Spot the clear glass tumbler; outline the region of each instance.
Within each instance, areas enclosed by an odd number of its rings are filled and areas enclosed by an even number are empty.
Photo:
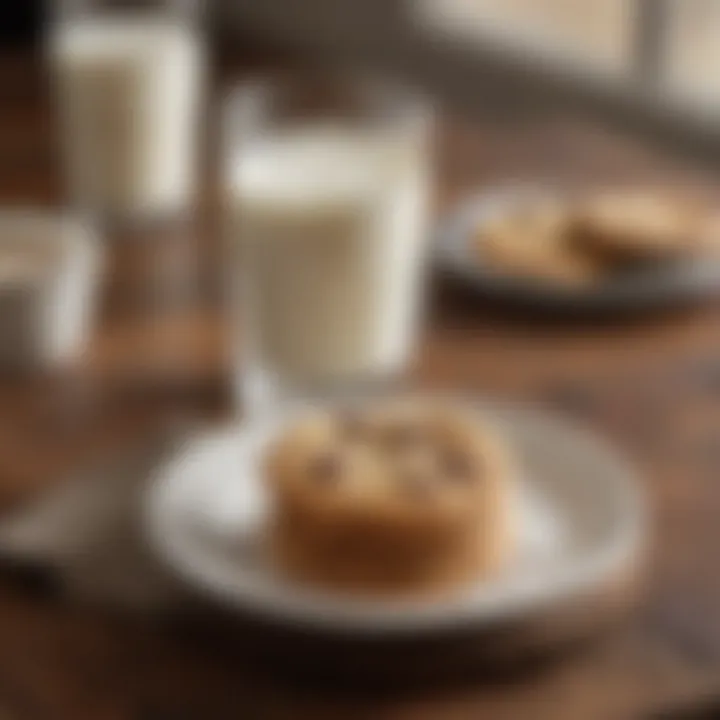
[[[45,42],[58,113],[58,118],[68,204],[103,221],[131,224],[184,213],[194,202],[197,180],[198,125],[204,74],[199,0],[148,0],[132,2],[125,0],[57,0]]]
[[[352,77],[306,73],[248,81],[230,91],[226,106],[223,188],[228,259],[227,274],[231,301],[237,387],[244,406],[252,410],[286,399],[312,399],[324,396],[359,392],[394,382],[403,372],[415,348],[421,314],[427,241],[426,226],[429,204],[431,114],[427,106],[394,87]]]

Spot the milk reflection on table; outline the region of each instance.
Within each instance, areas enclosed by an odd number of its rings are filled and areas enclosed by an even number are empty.
[[[73,204],[115,219],[134,219],[181,210],[190,202],[196,183],[196,135],[202,74],[202,52],[197,34],[190,24],[169,19],[161,15],[128,12],[64,18],[54,27],[49,37],[49,53],[55,84],[69,199]]]
[[[336,125],[310,124],[278,131],[253,142],[232,160],[229,190],[230,240],[237,251],[234,282],[244,282],[243,307],[245,370],[292,383],[352,383],[362,379],[389,377],[403,370],[414,347],[420,314],[428,187],[426,147],[416,136]]]

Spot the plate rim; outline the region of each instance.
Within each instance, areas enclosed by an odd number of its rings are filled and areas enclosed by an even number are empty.
[[[699,259],[673,265],[670,270],[653,275],[633,274],[623,278],[614,278],[590,287],[575,288],[492,272],[480,258],[476,263],[460,262],[459,254],[468,252],[470,223],[492,213],[497,205],[516,202],[526,196],[553,197],[573,195],[573,190],[558,183],[507,180],[467,192],[439,217],[433,236],[433,257],[438,267],[478,293],[494,299],[528,305],[540,302],[544,307],[565,312],[604,310],[627,310],[673,306],[711,296],[720,292],[720,262],[713,263]],[[691,270],[699,274],[691,277]]]

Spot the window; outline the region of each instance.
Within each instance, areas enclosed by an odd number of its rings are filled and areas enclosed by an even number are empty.
[[[675,0],[669,7],[669,29],[666,48],[666,80],[670,92],[689,102],[698,101],[705,105],[720,107],[720,0]]]
[[[717,164],[720,159],[720,85],[717,74],[720,63],[720,0],[416,0],[405,5],[432,46],[443,40],[454,56],[463,55],[463,66],[474,70],[462,80],[469,97],[481,95],[481,79],[492,75],[496,86],[504,77],[517,98],[528,97],[533,105],[553,110],[561,106],[589,114],[612,126],[638,132],[675,150]]]
[[[486,40],[499,40],[521,52],[540,55],[581,68],[606,72],[622,79],[646,84],[657,82],[656,89],[685,103],[720,106],[720,81],[716,75],[720,64],[720,0],[536,0],[419,0],[417,14],[426,26],[466,44]]]
[[[616,72],[625,71],[632,58],[632,28],[633,0],[604,0],[598,1],[578,0],[422,0],[417,7],[429,26],[440,29],[463,40],[471,42],[480,36],[501,38],[529,51],[546,53],[561,59],[573,60]]]

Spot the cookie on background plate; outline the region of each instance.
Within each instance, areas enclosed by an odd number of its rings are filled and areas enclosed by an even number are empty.
[[[272,499],[271,545],[275,560],[285,574],[306,584],[365,596],[448,593],[501,570],[513,549],[512,473],[509,452],[495,432],[475,413],[453,405],[413,401],[384,402],[366,408],[316,412],[295,423],[269,448],[264,467]]]
[[[514,212],[499,217],[479,228],[475,237],[475,245],[482,258],[493,271],[510,276],[534,279],[545,282],[571,286],[582,286],[596,281],[602,273],[602,267],[598,260],[570,242],[568,235],[570,228],[568,212],[562,203],[546,199],[529,203]]]
[[[701,203],[690,198],[668,192],[634,189],[628,190],[618,189],[597,192],[580,201],[572,213],[570,234],[576,246],[614,263],[626,263],[679,258],[704,249],[704,228],[707,222],[708,213]]]

